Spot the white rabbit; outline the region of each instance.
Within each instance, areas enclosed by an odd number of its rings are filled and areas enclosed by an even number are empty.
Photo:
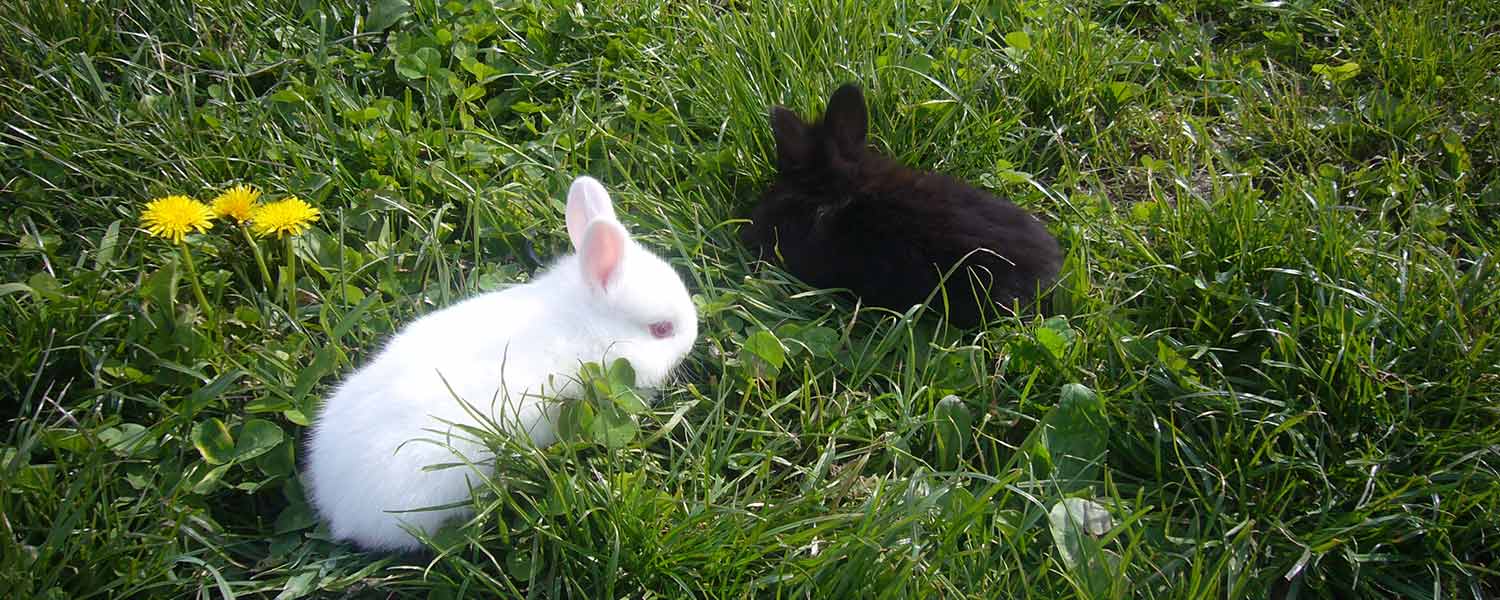
[[[423,317],[401,330],[371,362],[350,376],[325,403],[310,432],[306,479],[314,508],[329,523],[333,536],[370,550],[414,550],[422,545],[402,524],[431,533],[447,520],[472,514],[466,506],[419,512],[394,512],[465,503],[484,475],[466,466],[424,471],[425,466],[469,462],[479,465],[494,458],[484,446],[447,423],[481,427],[483,423],[455,399],[455,395],[514,434],[526,433],[538,447],[556,442],[559,402],[579,397],[576,376],[582,363],[626,358],[634,368],[640,388],[658,388],[694,345],[698,315],[683,283],[671,267],[632,240],[615,217],[610,198],[598,181],[584,175],[574,181],[567,196],[566,225],[575,251],[529,283],[475,297]]]

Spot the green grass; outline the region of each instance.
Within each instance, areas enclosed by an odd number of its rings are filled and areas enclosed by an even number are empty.
[[[0,597],[458,597],[1489,598],[1500,594],[1500,243],[1500,8],[1481,0],[1397,2],[1138,0],[771,4],[757,1],[602,3],[377,0],[375,14],[349,2],[50,0],[0,5],[0,399]],[[441,532],[428,556],[363,555],[330,541],[312,518],[295,474],[299,439],[320,398],[402,324],[461,297],[525,277],[565,248],[560,201],[571,177],[587,171],[606,182],[631,228],[681,268],[700,303],[702,339],[633,442],[616,451],[580,443],[539,451],[507,447],[475,522]],[[1050,317],[997,321],[977,333],[934,330],[934,320],[866,309],[748,260],[737,226],[773,173],[767,107],[778,102],[810,113],[845,80],[863,81],[872,106],[872,142],[908,163],[960,175],[1046,216],[1069,254]],[[209,198],[235,181],[310,200],[324,218],[295,242],[297,304],[287,310],[284,243],[262,243],[273,279],[263,278],[244,239],[224,222],[188,243],[211,308],[197,305],[176,249],[138,228],[143,203],[167,192]],[[1065,508],[1106,512],[1107,518],[1070,519]]]

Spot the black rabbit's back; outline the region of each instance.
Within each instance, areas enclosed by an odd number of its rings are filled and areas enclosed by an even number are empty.
[[[797,185],[780,182],[769,190],[752,220],[757,224],[747,231],[749,242],[761,248],[766,259],[776,245],[788,271],[817,287],[847,287],[868,304],[902,310],[926,300],[946,272],[962,260],[965,268],[951,272],[945,286],[950,320],[968,327],[982,320],[977,299],[998,303],[985,309],[989,314],[1002,313],[1014,303],[1029,304],[1039,289],[1051,284],[1062,258],[1058,244],[1039,221],[1015,205],[938,173],[918,173],[893,164],[890,172],[880,174],[851,189],[835,192],[830,203],[827,192],[812,198]],[[931,304],[941,311],[941,296]]]
[[[770,117],[776,140],[778,176],[755,209],[742,237],[766,259],[780,257],[787,270],[812,285],[824,288],[848,288],[868,304],[904,311],[930,296],[950,270],[944,289],[949,320],[962,326],[976,325],[987,314],[1004,314],[1014,305],[1030,306],[1038,292],[1052,285],[1063,257],[1056,240],[1036,218],[1013,204],[953,178],[938,173],[915,171],[871,150],[866,143],[868,119],[861,90],[851,83],[833,92],[823,119],[809,124],[781,106],[772,109]],[[945,307],[940,294],[931,304],[940,311]]]

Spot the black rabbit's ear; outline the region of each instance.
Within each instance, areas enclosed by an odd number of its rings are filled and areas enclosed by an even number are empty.
[[[857,84],[848,83],[839,87],[830,97],[824,119],[825,126],[830,137],[835,143],[840,151],[847,156],[853,156],[865,149],[868,123],[868,117],[862,92]]]
[[[777,157],[780,166],[785,167],[806,163],[812,150],[808,125],[792,111],[780,106],[771,108],[770,119],[776,144]]]

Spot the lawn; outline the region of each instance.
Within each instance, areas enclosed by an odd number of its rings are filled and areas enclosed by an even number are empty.
[[[0,569],[0,597],[164,597],[1481,598],[1500,596],[1500,114],[1500,4],[1491,1],[1005,0],[982,2],[551,1],[38,0],[0,3]],[[437,533],[421,555],[364,554],[331,539],[310,510],[297,475],[304,433],[322,398],[404,323],[470,295],[524,281],[568,248],[561,207],[570,180],[587,172],[611,189],[627,227],[682,272],[699,308],[700,339],[676,378],[626,436],[580,436],[540,451],[497,436],[492,480],[473,495],[478,516]],[[870,309],[751,259],[737,232],[775,171],[768,108],[781,103],[810,116],[843,81],[861,81],[871,106],[871,144],[909,164],[961,176],[1044,217],[1068,256],[1044,312],[955,331],[925,312]],[[320,212],[306,232],[258,236],[227,219],[178,243],[149,234],[140,217],[151,199],[181,193],[207,202],[237,184],[256,185],[266,202],[297,196]]]

